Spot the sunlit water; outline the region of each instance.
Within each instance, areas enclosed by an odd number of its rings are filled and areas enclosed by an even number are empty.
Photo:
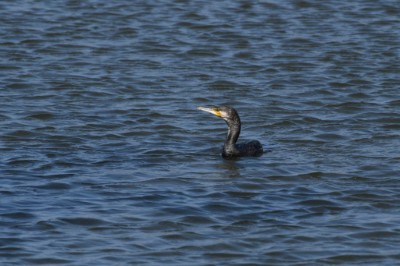
[[[0,265],[292,265],[395,265],[400,263],[400,169],[399,165],[400,129],[400,71],[399,67],[400,19],[400,2],[396,0],[316,1],[40,1],[0,1]],[[241,139],[259,139],[267,151],[262,157],[225,161],[219,155],[226,132],[226,125],[222,120],[197,110],[197,106],[228,104],[239,111],[243,123]]]

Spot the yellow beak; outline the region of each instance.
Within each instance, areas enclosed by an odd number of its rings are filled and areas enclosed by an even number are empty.
[[[215,108],[199,107],[196,109],[203,111],[211,113],[218,117],[222,117],[221,112]]]

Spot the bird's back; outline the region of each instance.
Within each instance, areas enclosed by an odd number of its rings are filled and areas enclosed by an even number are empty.
[[[255,140],[252,140],[252,141],[236,144],[236,147],[239,151],[242,157],[243,156],[258,156],[262,154],[263,153],[263,149],[262,145],[259,141]]]
[[[229,152],[225,150],[223,151],[222,156],[225,158],[233,158],[245,156],[261,156],[263,153],[263,149],[262,145],[259,141],[255,140],[251,140],[253,141],[244,142],[236,144],[235,143],[235,148],[236,148],[234,152]]]

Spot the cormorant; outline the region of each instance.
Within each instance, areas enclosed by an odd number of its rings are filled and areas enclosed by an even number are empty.
[[[211,113],[220,118],[224,119],[228,126],[228,131],[226,139],[224,145],[222,153],[223,158],[227,159],[244,156],[260,156],[263,152],[263,148],[260,142],[256,140],[254,140],[244,143],[236,144],[240,133],[241,128],[241,124],[239,116],[237,112],[234,108],[226,106],[217,106],[209,108],[203,107],[199,107],[196,109]]]

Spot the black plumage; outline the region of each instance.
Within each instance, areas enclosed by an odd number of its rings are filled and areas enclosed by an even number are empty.
[[[259,156],[263,154],[263,148],[260,142],[256,140],[253,140],[248,142],[236,144],[240,134],[241,128],[241,123],[240,118],[237,112],[234,108],[226,106],[220,106],[216,107],[198,107],[199,110],[205,111],[213,114],[220,118],[224,119],[228,126],[228,131],[226,139],[224,145],[222,153],[222,157],[227,159],[245,156]]]

